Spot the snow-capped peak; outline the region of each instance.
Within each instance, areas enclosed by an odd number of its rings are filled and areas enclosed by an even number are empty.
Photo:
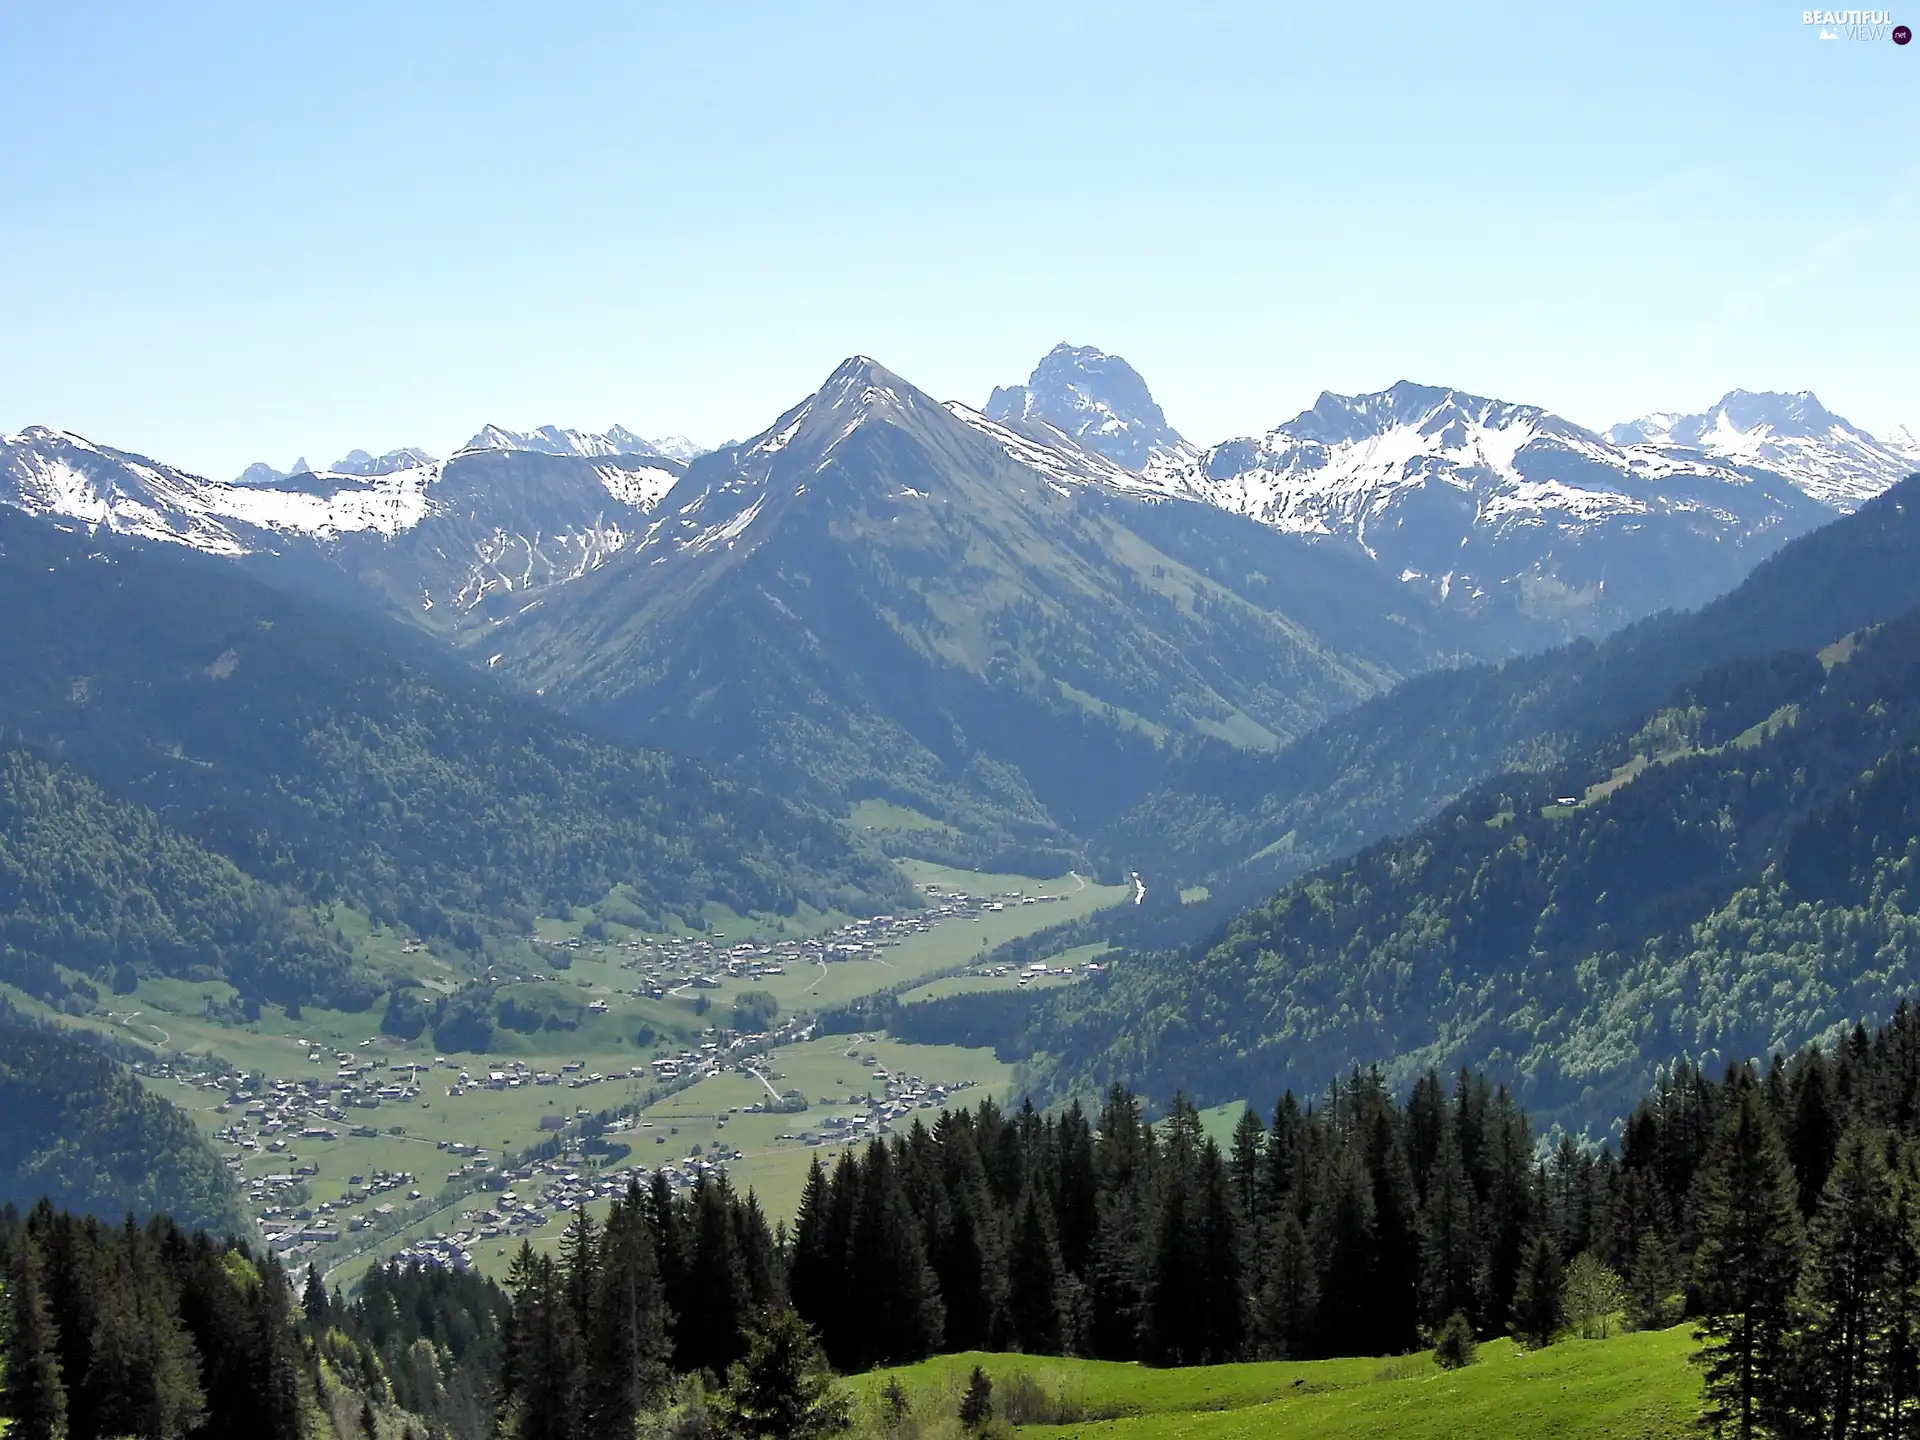
[[[1733,389],[1706,411],[1695,414],[1661,412],[1615,426],[1608,432],[1615,444],[1652,451],[1670,458],[1691,454],[1781,475],[1811,497],[1837,510],[1851,510],[1911,472],[1918,451],[1881,441],[1825,408],[1812,392],[1752,392]]]
[[[1122,358],[1091,347],[1061,343],[1040,360],[1025,385],[995,388],[981,414],[1001,424],[1040,419],[1084,446],[1131,470],[1145,471],[1171,455],[1189,458],[1196,453],[1170,425],[1139,373]]]

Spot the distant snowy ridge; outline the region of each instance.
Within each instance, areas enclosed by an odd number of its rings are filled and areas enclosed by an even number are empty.
[[[681,435],[650,441],[617,424],[600,434],[545,424],[530,431],[514,431],[490,423],[468,441],[466,450],[502,449],[591,458],[618,455],[653,456],[688,461],[705,452],[705,448]]]
[[[1682,461],[1695,455],[1737,466],[1754,466],[1786,477],[1813,498],[1837,510],[1850,511],[1920,467],[1920,442],[1903,426],[1883,442],[1826,409],[1812,392],[1780,393],[1733,390],[1705,412],[1697,414],[1658,413],[1612,427],[1609,439],[1636,452],[1651,450]]]
[[[80,435],[31,426],[18,434],[0,437],[0,501],[31,513],[69,518],[134,537],[175,543],[216,554],[239,556],[269,547],[278,535],[322,539],[365,531],[390,537],[415,527],[428,512],[428,488],[439,476],[443,462],[414,465],[376,475],[326,472],[242,484],[209,480],[141,456],[94,444]]]

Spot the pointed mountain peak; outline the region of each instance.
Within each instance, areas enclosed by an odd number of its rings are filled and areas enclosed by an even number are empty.
[[[843,360],[829,376],[814,397],[815,401],[837,407],[851,401],[863,405],[885,402],[908,406],[926,398],[911,384],[871,357],[856,355]]]
[[[1075,346],[1062,342],[1039,361],[1025,386],[995,387],[982,414],[997,422],[1042,420],[1096,453],[1134,470],[1144,470],[1157,454],[1175,454],[1191,448],[1169,424],[1143,378],[1125,359],[1090,346]]]

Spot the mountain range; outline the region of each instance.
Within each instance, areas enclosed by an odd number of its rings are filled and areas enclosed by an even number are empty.
[[[1174,431],[1139,374],[1120,357],[1064,344],[980,409],[937,401],[868,358],[847,360],[818,392],[745,441],[682,460],[694,447],[612,431],[484,429],[451,458],[356,452],[329,469],[221,483],[44,427],[0,439],[0,504],[234,560],[269,583],[401,618],[620,742],[666,747],[831,810],[878,798],[920,813],[881,842],[953,859],[1077,857],[1091,836],[1110,864],[1223,872],[1255,855],[1314,864],[1336,840],[1294,827],[1229,860],[1181,855],[1183,826],[1140,828],[1161,795],[1204,796],[1219,755],[1280,753],[1353,707],[1423,672],[1519,655],[1712,599],[1784,543],[1853,508],[1920,463],[1910,435],[1880,442],[1804,396],[1732,394],[1702,416],[1652,416],[1600,435],[1539,408],[1404,382],[1369,395],[1331,395],[1266,434],[1199,448]],[[1378,820],[1406,824],[1457,790],[1441,787]]]

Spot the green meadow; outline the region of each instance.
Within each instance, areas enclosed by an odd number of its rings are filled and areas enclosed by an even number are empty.
[[[1699,1433],[1700,1385],[1688,1358],[1694,1347],[1691,1326],[1590,1341],[1571,1339],[1531,1352],[1505,1339],[1480,1346],[1478,1362],[1458,1371],[1443,1370],[1427,1356],[1256,1363],[1160,1370],[1128,1364],[1005,1355],[962,1354],[850,1379],[863,1431],[883,1434],[882,1394],[895,1379],[909,1398],[911,1423],[926,1440],[962,1434],[955,1413],[973,1366],[980,1365],[993,1381],[997,1416],[1034,1440],[1319,1440],[1463,1440],[1470,1436],[1506,1440],[1674,1440]]]

